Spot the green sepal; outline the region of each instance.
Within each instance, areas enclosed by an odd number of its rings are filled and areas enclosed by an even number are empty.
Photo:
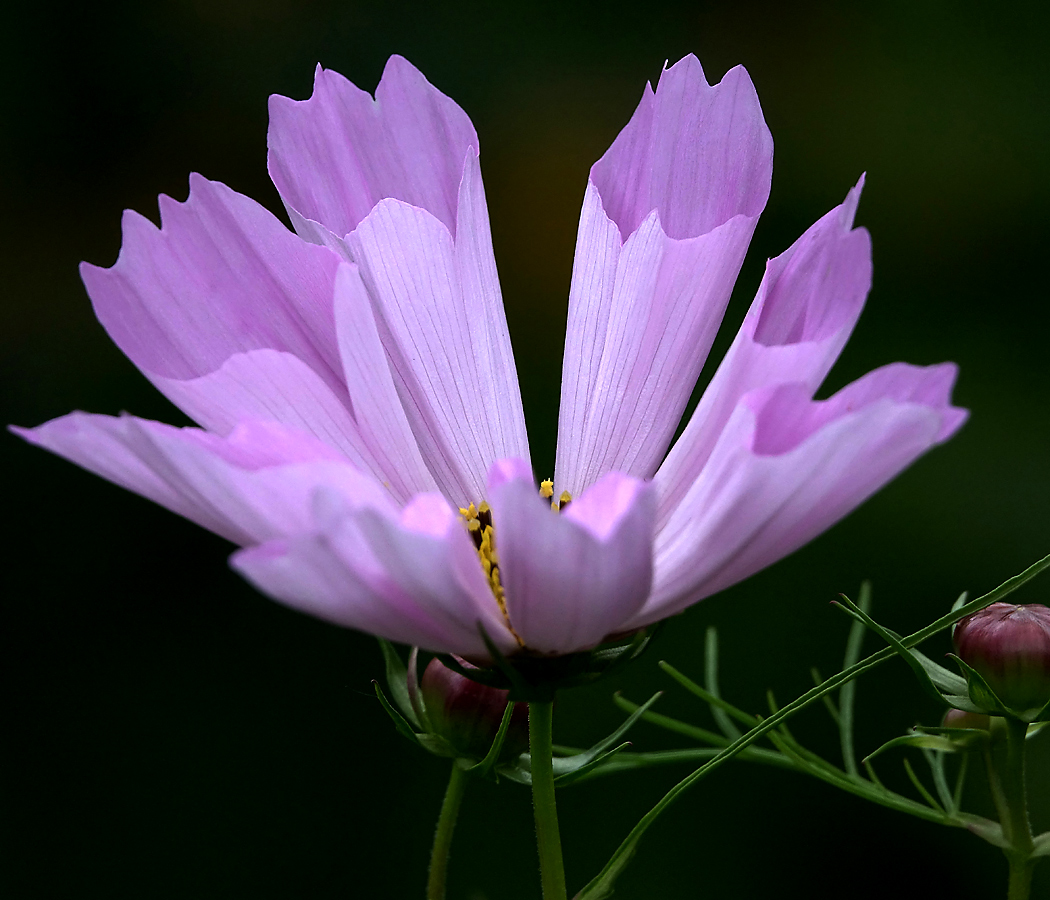
[[[479,623],[479,631],[494,663],[488,668],[467,669],[450,655],[439,653],[438,658],[450,669],[478,683],[508,691],[510,701],[550,702],[557,690],[589,684],[618,670],[643,652],[659,629],[660,623],[639,630],[630,640],[575,653],[552,657],[522,651],[508,657],[496,646]]]
[[[1008,716],[1012,718],[1021,718],[1016,713],[1005,706],[980,673],[955,654],[949,654],[966,677],[968,696],[972,703],[978,707],[977,711],[992,715]]]
[[[1044,720],[1046,719],[1029,724],[1026,739],[1030,739],[1034,737],[1050,724],[1050,720]]]
[[[966,694],[946,694],[943,699],[948,703],[950,707],[966,712],[982,714],[988,714],[987,710],[978,706],[971,701],[970,697]]]
[[[663,694],[658,691],[625,720],[614,732],[585,751],[567,756],[557,757],[552,760],[555,787],[562,787],[570,784],[595,770],[629,746],[629,742],[617,744],[626,733]],[[523,753],[515,764],[498,768],[499,774],[523,784],[531,785],[531,756],[527,753]]]
[[[450,758],[460,758],[457,750],[453,747],[451,743],[441,736],[433,733],[423,733],[415,735],[417,741],[424,749],[433,754],[441,757]]]
[[[1029,723],[1041,723],[1050,720],[1050,703],[1040,709],[1036,708],[1020,710],[1007,706],[987,683],[983,676],[955,654],[948,654],[967,676],[968,695],[971,701],[980,708],[974,711],[995,715],[1005,716]]]
[[[499,758],[515,709],[514,702],[508,702],[504,711],[499,728],[491,746],[485,757],[474,765],[467,767],[466,771],[482,776],[487,775],[495,765]]]
[[[1041,724],[1043,723],[1050,722],[1050,701],[1042,709],[1035,718],[1030,721]]]
[[[407,674],[407,669],[391,643],[382,638],[378,638],[385,665],[385,676],[390,695],[399,710],[415,731],[419,731],[422,727],[412,704],[408,689]]]
[[[418,668],[419,646],[413,646],[410,652],[407,665],[407,686],[409,703],[423,731],[432,732],[433,728],[428,716],[421,689]]]
[[[1050,830],[1037,836],[1033,840],[1033,848],[1030,856],[1033,858],[1045,856],[1050,856]]]
[[[391,704],[383,692],[378,681],[374,680],[372,682],[376,694],[383,708],[393,721],[398,732],[411,742],[418,746],[422,746],[420,738],[403,715]]]

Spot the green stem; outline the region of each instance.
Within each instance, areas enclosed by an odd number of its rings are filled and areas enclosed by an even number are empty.
[[[553,701],[529,701],[529,727],[532,791],[543,900],[566,900],[567,896],[555,796],[553,765],[552,726]]]
[[[459,811],[465,791],[468,775],[454,760],[448,784],[439,816],[431,853],[427,892],[427,900],[445,900],[446,892],[446,882],[449,852]]]
[[[1032,858],[1033,842],[1028,814],[1025,771],[1025,743],[1027,732],[1027,723],[1017,719],[1006,717],[1007,735],[1006,760],[1002,781],[1002,787],[1006,805],[1007,817],[1002,823],[1010,842],[1006,852],[1010,870],[1009,879],[1008,900],[1029,900],[1033,866]]]

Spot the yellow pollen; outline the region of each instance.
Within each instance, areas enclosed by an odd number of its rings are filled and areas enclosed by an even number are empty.
[[[507,614],[504,591],[499,570],[499,556],[496,548],[494,527],[492,523],[491,507],[483,502],[476,507],[472,504],[465,508],[461,507],[459,511],[464,520],[470,537],[477,551],[481,566],[493,594],[509,629],[510,625]]]
[[[559,509],[564,509],[572,500],[572,495],[567,491],[563,491],[559,497],[558,506]]]
[[[539,492],[541,498],[548,499],[552,497],[554,492],[553,484],[553,480],[545,480],[541,482]]]

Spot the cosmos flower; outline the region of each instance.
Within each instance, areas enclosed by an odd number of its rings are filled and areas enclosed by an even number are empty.
[[[147,378],[201,427],[179,428],[143,419],[74,413],[18,434],[235,542],[232,566],[268,596],[323,619],[426,649],[485,658],[481,628],[504,653],[568,654],[662,619],[776,561],[822,532],[962,424],[967,413],[949,404],[956,367],[895,364],[877,369],[823,401],[813,398],[860,315],[872,278],[869,237],[853,224],[861,184],[768,265],[755,301],[680,439],[667,451],[714,339],[771,183],[772,145],[752,82],[739,66],[712,87],[692,55],[664,71],[605,155],[592,168],[583,204],[570,291],[555,473],[537,488],[491,242],[474,128],[465,113],[402,58],[391,57],[373,99],[337,73],[318,67],[310,100],[271,97],[268,165],[295,232],[250,198],[193,174],[185,203],[160,196],[161,228],[128,210],[119,260],[109,269],[83,264],[81,274],[101,324]]]

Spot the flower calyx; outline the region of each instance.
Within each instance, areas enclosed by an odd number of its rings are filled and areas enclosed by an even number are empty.
[[[646,648],[659,629],[661,622],[630,634],[611,636],[599,646],[589,650],[558,656],[543,655],[524,648],[508,657],[502,653],[479,623],[479,630],[493,661],[487,667],[476,667],[448,654],[438,656],[446,666],[466,678],[486,686],[507,691],[510,701],[552,701],[557,690],[591,683],[617,670],[639,656]]]
[[[455,759],[462,769],[480,775],[496,774],[498,766],[512,765],[528,747],[527,705],[510,701],[506,690],[490,687],[470,679],[447,667],[437,657],[431,660],[420,679],[418,672],[418,648],[412,648],[407,667],[391,644],[380,639],[386,666],[388,697],[376,681],[374,687],[381,704],[403,736],[434,755]],[[468,669],[475,668],[465,660],[458,660],[458,664]]]

